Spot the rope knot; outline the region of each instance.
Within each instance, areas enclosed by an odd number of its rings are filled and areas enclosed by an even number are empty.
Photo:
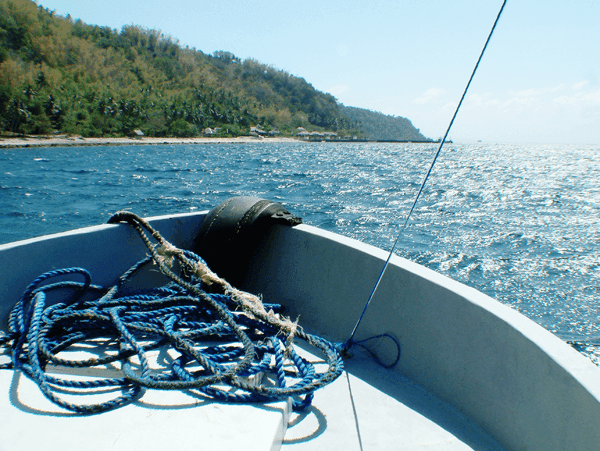
[[[209,286],[214,284],[223,285],[224,280],[222,279],[207,266],[202,260],[198,260],[195,264],[193,268],[193,273],[204,283]]]
[[[155,245],[154,249],[156,254],[155,257],[156,263],[160,264],[161,263],[165,265],[170,268],[172,268],[174,264],[175,258],[183,255],[182,250],[174,246],[170,243],[163,240],[163,242]]]

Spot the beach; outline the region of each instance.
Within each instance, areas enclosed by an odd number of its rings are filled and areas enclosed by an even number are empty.
[[[0,148],[17,148],[71,146],[130,145],[184,144],[226,144],[263,142],[267,143],[288,142],[297,142],[298,140],[294,138],[282,137],[257,137],[245,136],[232,138],[220,137],[196,137],[190,138],[162,137],[158,138],[150,137],[131,138],[129,137],[109,137],[85,138],[78,136],[59,135],[57,136],[15,137],[16,138],[0,138]]]

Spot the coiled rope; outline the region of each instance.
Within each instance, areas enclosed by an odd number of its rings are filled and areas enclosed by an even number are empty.
[[[118,212],[109,223],[126,222],[136,230],[151,254],[122,274],[115,286],[103,287],[92,284],[92,275],[84,268],[71,268],[47,272],[32,281],[10,314],[8,335],[0,336],[0,346],[10,349],[11,361],[0,368],[19,370],[36,383],[46,398],[64,409],[83,414],[100,413],[126,405],[142,397],[147,389],[172,390],[194,390],[209,398],[224,402],[270,402],[292,397],[294,410],[300,410],[310,405],[315,390],[333,381],[343,372],[343,361],[335,345],[317,336],[306,333],[296,322],[282,316],[278,304],[264,304],[257,296],[237,290],[210,270],[199,256],[173,246],[144,220],[129,212]],[[152,264],[172,281],[163,287],[141,291],[128,290],[127,283],[134,275]],[[314,365],[299,355],[294,344],[299,339],[320,351],[328,368],[319,373]],[[121,377],[93,377],[84,380],[58,376],[67,369],[70,375],[83,374],[86,368],[102,369],[107,365],[117,366]],[[110,400],[94,404],[76,403],[66,400],[64,393],[84,396],[98,391],[117,392]],[[77,360],[69,357],[69,351],[92,345],[99,356]],[[175,356],[157,368],[151,364],[151,352],[160,350]],[[48,294],[59,289],[70,292],[58,303],[46,305]],[[49,283],[53,279],[66,276],[84,279]]]

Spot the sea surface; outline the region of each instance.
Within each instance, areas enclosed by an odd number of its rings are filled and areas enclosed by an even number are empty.
[[[0,244],[105,222],[115,211],[126,209],[143,216],[207,210],[234,195],[254,195],[281,202],[307,223],[389,250],[403,223],[437,147],[424,144],[339,143],[256,143],[248,144],[220,144],[0,149]],[[444,148],[418,204],[399,242],[397,253],[477,289],[518,310],[563,339],[600,344],[600,145],[515,145],[479,143],[475,145],[451,144]],[[579,349],[598,364],[600,357],[599,347],[584,346]]]

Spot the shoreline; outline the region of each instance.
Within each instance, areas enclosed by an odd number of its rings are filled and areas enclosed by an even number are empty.
[[[129,145],[146,145],[213,144],[276,143],[307,143],[328,142],[337,143],[348,142],[359,143],[363,142],[382,143],[437,144],[433,141],[374,140],[360,139],[310,140],[291,137],[264,137],[242,136],[233,138],[221,137],[198,137],[188,138],[166,137],[142,137],[138,138],[126,137],[112,137],[84,138],[80,136],[72,136],[60,135],[58,136],[37,136],[15,137],[8,138],[0,136],[0,149],[20,148],[58,147],[81,146],[97,146],[108,145],[112,146]]]
[[[150,145],[173,144],[232,144],[266,142],[271,143],[305,142],[294,138],[280,137],[270,137],[262,138],[246,136],[231,138],[213,138],[205,137],[183,138],[164,137],[158,138],[145,137],[137,138],[121,137],[117,138],[111,137],[89,138],[85,138],[77,136],[68,137],[64,136],[48,137],[44,136],[36,137],[0,138],[0,149],[13,148],[59,147],[68,146],[95,146],[108,145],[112,146],[125,145]]]

